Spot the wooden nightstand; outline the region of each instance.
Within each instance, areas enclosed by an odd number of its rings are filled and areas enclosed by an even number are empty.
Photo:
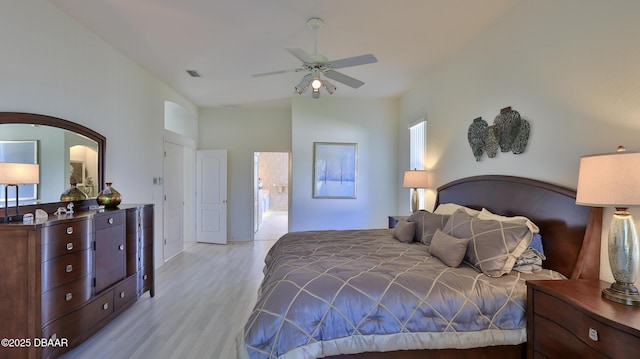
[[[601,293],[602,289],[610,286],[610,283],[597,280],[568,280],[546,281],[528,281],[527,316],[527,358],[573,358],[638,358],[640,354],[640,308],[616,303],[602,298]]]

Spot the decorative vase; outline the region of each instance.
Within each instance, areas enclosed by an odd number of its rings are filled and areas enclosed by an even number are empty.
[[[468,129],[468,140],[472,150],[474,156],[476,161],[480,161],[484,150],[485,144],[484,138],[486,130],[488,126],[487,122],[480,117],[474,119]]]
[[[118,206],[121,202],[121,196],[119,192],[113,188],[111,182],[107,182],[104,190],[99,193],[96,199],[99,205],[103,205],[107,208],[114,208]]]
[[[499,138],[499,144],[501,152],[510,152],[513,143],[520,129],[521,123],[521,118],[519,112],[511,109],[511,107],[508,107],[501,109],[500,114],[495,117],[493,125],[496,127]]]
[[[71,183],[69,188],[67,189],[62,193],[60,197],[60,201],[64,202],[77,201],[84,200],[88,198],[88,197],[84,192],[77,188],[77,183]]]

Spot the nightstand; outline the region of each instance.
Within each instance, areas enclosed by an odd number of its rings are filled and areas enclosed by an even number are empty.
[[[391,228],[389,229],[395,228],[395,227],[399,221],[404,219],[405,220],[409,217],[407,216],[388,216],[388,228]]]
[[[588,358],[638,358],[640,354],[640,308],[616,303],[602,298],[601,293],[603,288],[608,288],[611,284],[597,280],[544,280],[540,281],[528,281],[527,316],[527,358],[567,358],[571,357]]]

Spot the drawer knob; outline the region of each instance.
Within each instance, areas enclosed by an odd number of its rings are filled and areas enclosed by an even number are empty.
[[[119,294],[120,298],[124,298],[125,296],[125,292],[123,291]]]
[[[74,267],[70,264],[69,264],[65,267],[65,271],[68,273],[72,272],[73,268]]]
[[[73,299],[72,293],[67,293],[65,296],[65,301],[69,302],[70,301]]]
[[[109,224],[113,224],[114,223],[114,219],[113,218],[109,218],[108,221]]]
[[[104,309],[102,310],[107,310],[109,308],[109,304],[108,303],[104,303],[102,307]]]
[[[67,242],[66,249],[68,250],[72,250],[73,248],[73,243],[69,242],[68,244]]]
[[[124,250],[124,245],[120,244],[122,245],[119,245],[118,249],[121,251]]]
[[[597,330],[593,328],[589,328],[589,330],[588,335],[590,339],[597,342],[599,340],[598,336],[598,332]]]
[[[143,276],[143,280],[147,280],[148,279],[148,275],[146,274],[144,275]]]
[[[74,230],[73,231],[73,227],[67,227],[66,232],[69,235],[73,234]]]

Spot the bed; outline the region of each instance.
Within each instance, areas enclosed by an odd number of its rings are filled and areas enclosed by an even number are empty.
[[[444,358],[483,357],[520,358],[525,356],[526,334],[526,281],[533,279],[598,278],[602,209],[575,205],[575,191],[549,183],[512,176],[475,176],[454,181],[438,188],[436,207],[451,203],[462,206],[445,215],[422,212],[419,218],[438,219],[441,223],[435,232],[418,220],[414,227],[415,241],[400,240],[398,229],[347,230],[294,232],[286,234],[272,247],[265,259],[265,277],[260,287],[257,302],[242,332],[237,337],[239,358]],[[530,232],[538,232],[544,251],[543,269],[532,273],[511,270],[514,261],[533,246]],[[493,233],[496,228],[507,247],[514,237],[509,255],[488,257],[481,246],[484,237],[478,233]],[[523,216],[535,225],[514,224],[511,220],[478,219],[480,211],[496,216]],[[454,244],[463,249],[464,262],[457,267],[451,263]],[[473,233],[471,241],[460,241],[465,231]],[[490,226],[481,231],[476,226]]]

